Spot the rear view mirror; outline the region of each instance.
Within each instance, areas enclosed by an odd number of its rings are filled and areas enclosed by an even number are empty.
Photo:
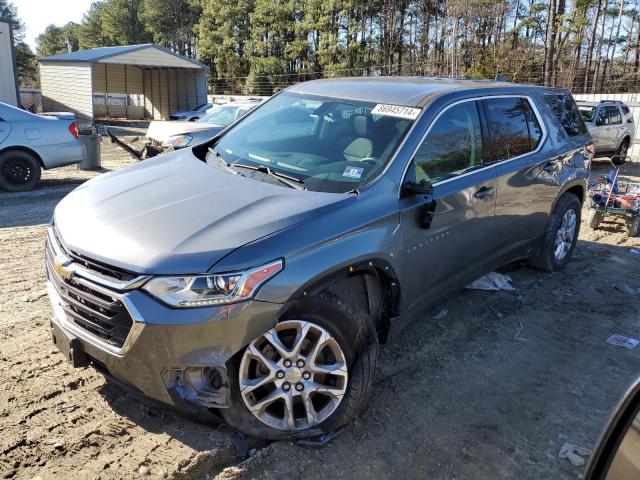
[[[629,389],[615,410],[600,438],[583,477],[586,480],[623,480],[640,478],[640,377]]]

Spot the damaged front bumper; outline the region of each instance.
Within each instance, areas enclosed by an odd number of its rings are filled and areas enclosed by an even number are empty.
[[[117,380],[154,399],[179,408],[190,409],[194,407],[223,408],[229,405],[229,388],[227,364],[232,356],[275,323],[281,305],[253,300],[231,305],[189,309],[171,309],[139,289],[118,291],[107,288],[82,276],[83,272],[79,267],[66,279],[68,268],[60,269],[48,245],[46,256],[48,293],[54,313],[51,323],[52,339],[61,352],[77,367],[92,365]]]

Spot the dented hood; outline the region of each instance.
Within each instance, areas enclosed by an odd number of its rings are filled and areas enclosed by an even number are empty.
[[[140,273],[170,274],[185,273],[204,273],[229,252],[243,245],[306,220],[326,209],[336,208],[341,201],[348,201],[350,195],[301,191],[231,174],[206,164],[194,157],[190,148],[167,154],[90,180],[66,196],[55,209],[54,222],[66,249],[107,264]],[[282,253],[274,252],[273,257],[277,257]]]

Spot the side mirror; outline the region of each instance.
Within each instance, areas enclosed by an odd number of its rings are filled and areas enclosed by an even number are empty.
[[[420,195],[428,195],[433,194],[434,188],[430,181],[422,180],[420,182],[408,181],[403,184],[402,189],[403,196]]]
[[[584,475],[584,480],[623,480],[640,478],[640,433],[640,378],[633,383],[616,408],[598,442]]]

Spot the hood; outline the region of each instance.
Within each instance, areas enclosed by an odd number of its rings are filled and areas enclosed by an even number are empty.
[[[152,121],[149,126],[146,136],[151,139],[163,144],[166,142],[168,138],[177,135],[208,129],[217,126],[212,124],[184,121]]]
[[[166,154],[90,180],[66,196],[55,209],[54,220],[59,235],[66,248],[109,265],[140,273],[161,274],[204,273],[228,253],[243,245],[309,219],[323,210],[336,208],[339,203],[352,199],[349,195],[295,190],[232,174],[206,164],[194,157],[190,148]],[[274,259],[280,256],[282,252],[273,252]]]

